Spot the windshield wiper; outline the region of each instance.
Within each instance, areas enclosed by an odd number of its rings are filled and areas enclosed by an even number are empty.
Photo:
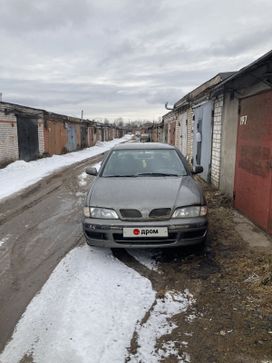
[[[119,177],[136,177],[139,175],[105,175],[107,176],[102,175],[102,177],[108,178]]]
[[[167,173],[151,172],[148,172],[144,173],[140,173],[136,175],[139,176],[182,176],[174,173]]]

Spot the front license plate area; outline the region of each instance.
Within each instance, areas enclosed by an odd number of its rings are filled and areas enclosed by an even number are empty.
[[[134,228],[123,228],[123,237],[131,238],[132,237],[139,238],[143,238],[143,237],[147,238],[162,237],[168,237],[168,228],[166,227],[136,227]]]

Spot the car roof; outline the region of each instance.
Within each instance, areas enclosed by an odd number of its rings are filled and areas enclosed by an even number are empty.
[[[174,149],[176,148],[171,145],[167,144],[151,142],[145,143],[134,142],[136,143],[131,142],[129,143],[125,143],[117,145],[112,149],[117,150],[145,150],[164,149]]]

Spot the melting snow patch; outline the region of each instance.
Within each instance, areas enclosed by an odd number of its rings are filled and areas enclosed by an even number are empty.
[[[161,359],[164,358],[175,357],[176,361],[177,359],[179,363],[189,363],[190,361],[190,357],[188,353],[184,352],[183,351],[182,355],[178,354],[176,348],[175,349],[176,343],[176,342],[171,341],[163,344],[162,349],[159,349],[158,352]]]
[[[78,182],[79,186],[86,186],[87,184],[87,180],[86,180],[88,176],[85,171],[81,173],[78,177]]]
[[[149,269],[157,271],[158,269],[158,264],[156,260],[156,259],[160,254],[160,252],[152,250],[146,249],[130,249],[126,251],[140,263]]]
[[[194,334],[190,332],[191,333],[185,332],[184,335],[188,336],[192,336]]]
[[[142,324],[138,324],[136,331],[138,335],[137,343],[139,347],[136,354],[128,356],[133,363],[142,362],[156,363],[165,357],[174,356],[179,359],[180,362],[189,362],[189,355],[180,356],[176,350],[174,342],[165,343],[161,349],[156,349],[156,341],[163,336],[171,333],[177,326],[169,320],[175,315],[184,312],[195,302],[191,294],[187,290],[183,293],[167,292],[164,298],[158,298],[155,303],[150,312],[150,315],[147,321]]]
[[[0,363],[13,363],[20,362],[23,357],[27,355],[32,357],[34,362],[45,363],[51,362],[66,363],[84,362],[117,363],[123,362],[137,323],[151,307],[155,297],[150,281],[125,265],[113,256],[110,250],[90,248],[86,246],[74,248],[58,265],[38,295],[32,300],[18,324],[12,338],[0,356]]]
[[[195,314],[191,314],[186,317],[186,321],[190,323],[194,321],[193,320],[197,319],[196,318],[196,315]]]
[[[82,192],[76,192],[75,196],[76,195],[78,197],[85,197],[86,193]]]
[[[1,247],[9,240],[10,236],[9,233],[8,235],[4,237],[1,239],[0,240],[0,247]]]

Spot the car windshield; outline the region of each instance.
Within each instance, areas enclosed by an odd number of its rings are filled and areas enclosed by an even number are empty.
[[[139,150],[136,149],[132,150],[116,150],[112,152],[103,169],[101,177],[121,177],[160,176],[183,176],[188,174],[183,163],[177,152],[174,150],[169,149]]]

